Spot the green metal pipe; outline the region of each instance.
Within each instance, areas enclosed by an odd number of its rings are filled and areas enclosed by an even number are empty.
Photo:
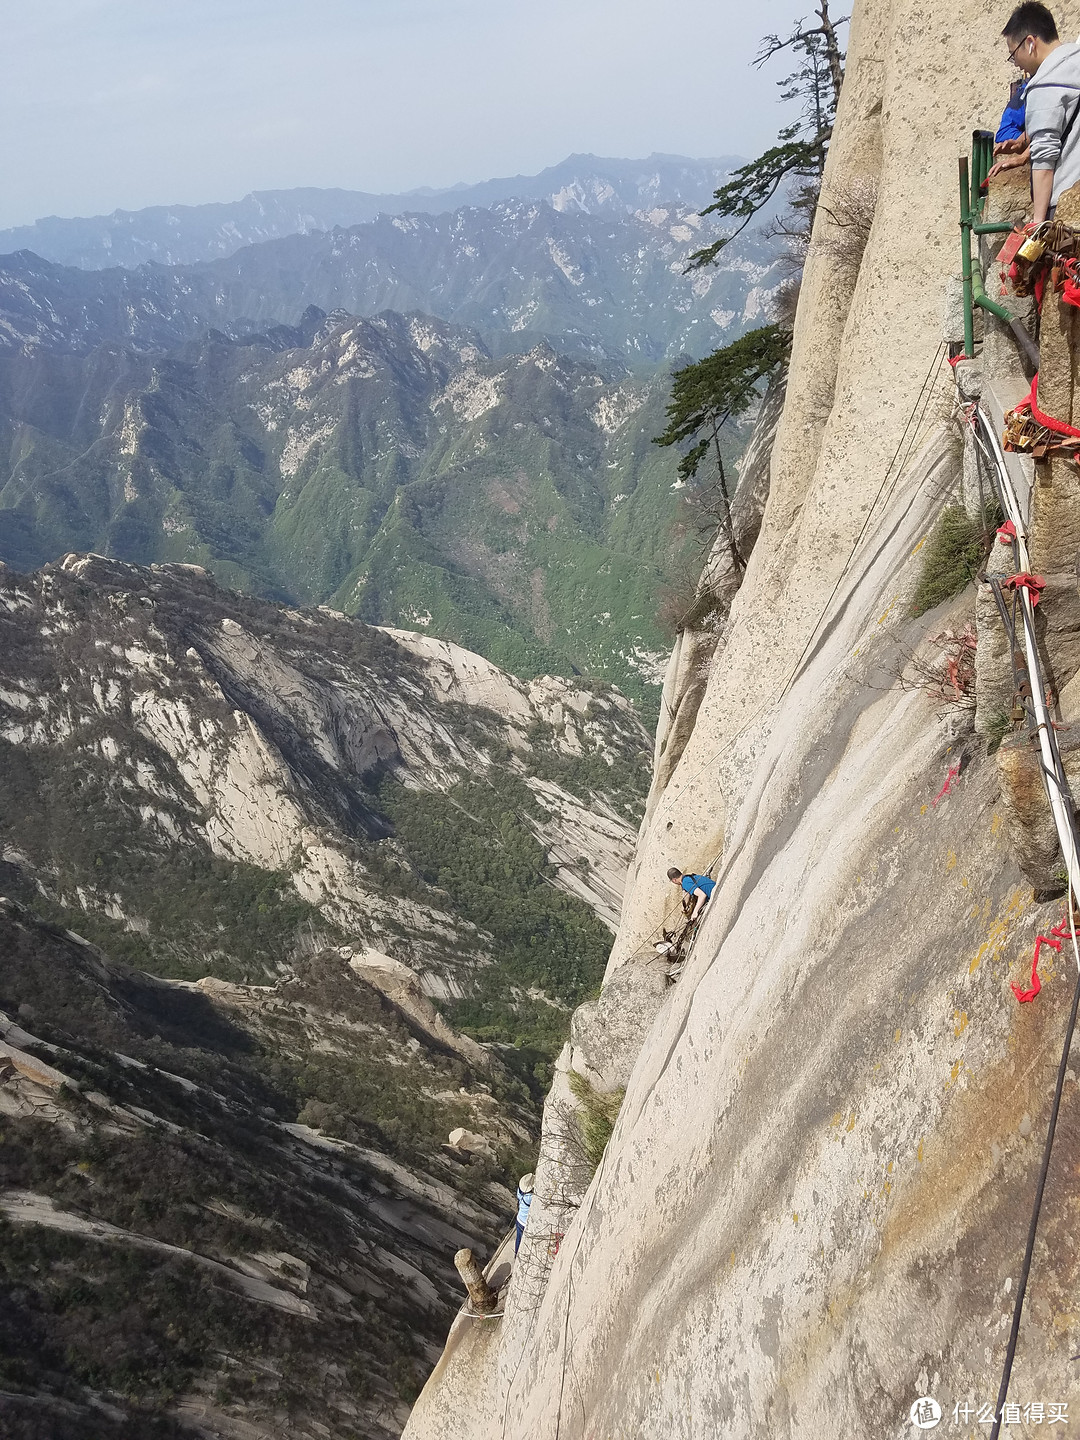
[[[981,210],[983,201],[982,187],[986,180],[993,163],[993,137],[991,132],[979,130],[972,133],[972,168],[970,213],[973,221]]]
[[[992,314],[1008,326],[1022,349],[1037,371],[1040,363],[1040,353],[1039,348],[1019,319],[1002,306],[986,296],[979,267],[976,265],[972,271],[971,280],[973,303]]]
[[[1015,228],[1014,222],[1004,221],[988,222],[972,223],[971,229],[974,234],[1002,234],[1010,232]]]
[[[1015,317],[1003,306],[986,296],[982,277],[979,266],[973,265],[971,275],[971,283],[973,303],[983,309],[988,311],[1007,324]]]
[[[959,159],[960,213],[963,293],[964,355],[974,357],[974,306],[978,307],[992,314],[1009,327],[1022,349],[1037,370],[1039,363],[1039,349],[1019,320],[1004,307],[986,296],[979,262],[973,260],[971,238],[973,233],[1000,233],[1013,228],[1011,224],[973,224],[972,197],[976,192],[975,176],[993,150],[977,131],[973,139],[972,168],[966,156]]]

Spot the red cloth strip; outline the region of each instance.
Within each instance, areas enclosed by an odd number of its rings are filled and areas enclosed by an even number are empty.
[[[1011,988],[1019,1003],[1026,1003],[1032,1001],[1040,993],[1041,983],[1038,973],[1038,965],[1043,945],[1047,945],[1056,951],[1060,951],[1062,947],[1062,940],[1039,934],[1036,940],[1032,961],[1031,978],[1031,988],[1024,989],[1015,983],[1011,983]],[[1055,930],[1060,928],[1061,921]]]
[[[1040,593],[1045,587],[1045,581],[1043,577],[1026,572],[1021,572],[1001,582],[1003,589],[1025,590],[1029,593],[1033,607],[1039,603]]]
[[[1016,406],[1014,410],[1030,409],[1031,416],[1036,422],[1054,433],[1073,438],[1080,438],[1080,429],[1047,415],[1038,408],[1038,372],[1033,379],[1030,394]]]
[[[951,793],[953,781],[959,776],[960,771],[959,766],[951,766],[948,771],[944,782],[940,790],[931,802],[932,808],[936,808],[939,802],[944,798]]]

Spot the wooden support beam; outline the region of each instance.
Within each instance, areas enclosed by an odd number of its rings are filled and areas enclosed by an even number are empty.
[[[454,1263],[468,1291],[473,1310],[481,1314],[490,1314],[496,1309],[498,1296],[488,1284],[470,1248],[464,1248],[455,1253]]]

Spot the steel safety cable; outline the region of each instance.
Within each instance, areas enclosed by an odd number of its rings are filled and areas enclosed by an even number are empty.
[[[1053,725],[1049,715],[1034,622],[1034,607],[1030,590],[1018,586],[1026,661],[1044,782],[1072,893],[1080,895],[1080,855],[1078,851],[1073,804]],[[993,453],[997,487],[1002,506],[1014,529],[1014,540],[1021,574],[1029,572],[1031,563],[1027,545],[1026,525],[996,432],[980,405],[975,411]]]
[[[1054,1094],[1017,1289],[990,1440],[998,1440],[1016,1352],[1023,1309],[1059,1115],[1064,1086],[1080,1002],[1080,945],[1077,940],[1075,902],[1078,891],[1076,881],[1077,846],[1074,813],[1054,730],[1047,712],[1034,628],[1033,605],[1027,588],[1020,593],[1026,654],[1041,753],[1043,758],[1044,781],[1065,859],[1068,878],[1067,903],[1077,979],[1062,1048]],[[998,436],[980,406],[976,413],[992,449],[999,497],[1014,527],[1018,561],[1025,572],[1030,567],[1026,528]]]
[[[1009,1335],[997,1400],[995,1418],[989,1440],[998,1440],[1016,1352],[1024,1303],[1060,1109],[1064,1086],[1080,1002],[1080,947],[1077,940],[1073,889],[1070,882],[1068,893],[1071,936],[1078,973],[1062,1049],[1041,1164],[1033,1202],[1023,1260],[1017,1286]]]

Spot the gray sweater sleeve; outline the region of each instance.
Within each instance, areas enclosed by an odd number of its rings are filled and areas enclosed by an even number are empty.
[[[1068,136],[1065,156],[1062,155],[1062,134],[1080,96],[1080,47],[1068,44],[1051,55],[1029,83],[1025,98],[1025,128],[1031,147],[1032,170],[1058,170],[1065,161],[1070,172],[1075,169],[1077,173],[1068,181],[1071,186],[1080,175],[1080,154],[1076,150],[1076,143],[1080,136],[1075,126]],[[1055,185],[1055,190],[1069,187]]]
[[[1025,117],[1025,127],[1031,148],[1031,166],[1033,170],[1055,170],[1061,154],[1061,136],[1066,122],[1066,111],[1063,103],[1067,94],[1057,86],[1047,85],[1026,96]]]

